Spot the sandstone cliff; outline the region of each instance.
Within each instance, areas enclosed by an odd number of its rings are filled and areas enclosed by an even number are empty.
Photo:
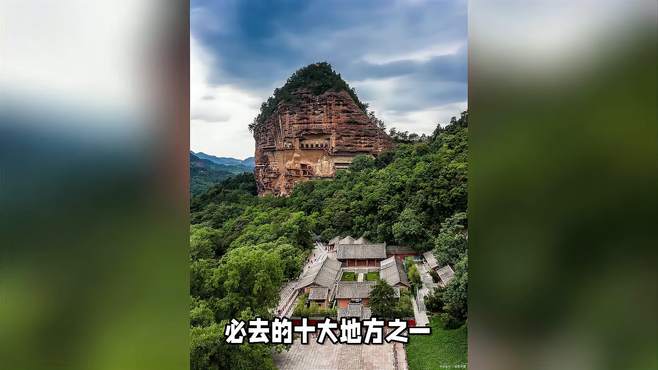
[[[365,105],[360,102],[353,91],[347,85],[325,62],[308,66],[295,73],[283,88],[275,90],[275,95],[262,106],[260,115],[251,127],[256,141],[255,158],[255,175],[259,194],[288,195],[297,182],[318,178],[330,178],[335,176],[337,170],[348,168],[354,156],[361,154],[376,155],[392,146],[392,142],[385,132],[369,119],[365,111]]]

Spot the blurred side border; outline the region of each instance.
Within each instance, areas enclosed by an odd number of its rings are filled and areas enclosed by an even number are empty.
[[[0,87],[0,368],[12,369],[181,369],[189,367],[188,190],[189,116],[189,2],[140,1],[63,1],[57,3],[0,1],[0,21],[3,25]]]
[[[553,2],[491,2],[474,0],[469,3],[469,84],[470,126],[469,251],[469,367],[473,369],[656,369],[656,264],[658,189],[658,126],[656,120],[656,3],[647,1]]]

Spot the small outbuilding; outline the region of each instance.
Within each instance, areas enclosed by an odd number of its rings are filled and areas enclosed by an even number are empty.
[[[325,307],[324,308],[328,307],[329,288],[325,287],[312,287],[309,291],[308,300],[316,303],[321,307]]]
[[[336,287],[335,294],[336,306],[339,308],[347,308],[349,304],[358,303],[367,306],[369,302],[370,293],[376,284],[377,283],[372,281],[354,282],[346,282],[340,281]],[[400,287],[393,287],[395,299],[400,297]]]
[[[338,307],[337,314],[339,320],[344,317],[344,318],[348,318],[371,319],[371,309],[359,303],[350,303],[347,307],[343,308]]]
[[[409,288],[410,284],[407,275],[405,271],[401,260],[394,257],[390,257],[386,259],[381,261],[381,266],[379,274],[381,279],[387,282],[390,286],[400,288],[402,287]]]
[[[427,263],[430,268],[434,270],[435,269],[438,267],[438,261],[437,261],[435,256],[434,256],[432,251],[429,251],[422,254]]]
[[[448,265],[446,265],[436,271],[439,277],[442,286],[446,286],[453,278],[454,276],[454,272],[452,268]]]
[[[376,283],[368,281],[360,282],[346,282],[340,281],[336,287],[335,298],[338,307],[347,308],[350,303],[357,303],[368,304],[369,295],[375,284]]]
[[[403,260],[410,255],[411,257],[416,256],[417,252],[413,248],[409,246],[386,245],[386,253],[388,258],[393,256],[399,259]]]
[[[310,293],[311,288],[318,287],[323,287],[331,289],[334,285],[341,269],[341,262],[332,257],[327,255],[325,258],[311,266],[309,268],[302,276],[297,283],[297,289],[302,289],[306,293]]]

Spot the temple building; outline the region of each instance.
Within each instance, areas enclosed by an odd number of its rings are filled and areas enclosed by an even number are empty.
[[[390,285],[395,288],[410,288],[410,284],[405,271],[401,260],[393,256],[381,261],[381,267],[379,273],[380,279],[384,280]]]
[[[299,280],[297,284],[297,289],[302,289],[304,293],[310,294],[313,288],[325,288],[328,290],[333,290],[336,281],[339,275],[341,268],[341,262],[330,256],[328,256],[308,268]],[[315,296],[321,293],[317,290]]]
[[[381,260],[386,259],[386,243],[380,243],[378,244],[338,244],[336,251],[337,251],[337,259],[343,263],[345,267],[358,267],[379,266]]]

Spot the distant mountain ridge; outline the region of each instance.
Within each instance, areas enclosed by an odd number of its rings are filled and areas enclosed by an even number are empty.
[[[192,195],[196,195],[205,191],[210,187],[220,182],[225,179],[234,175],[246,172],[252,172],[254,167],[254,161],[253,157],[248,158],[241,160],[233,158],[221,157],[217,157],[203,153],[195,153],[190,150],[190,191]]]
[[[219,157],[201,152],[195,152],[191,151],[191,153],[198,157],[198,158],[208,160],[212,162],[220,165],[237,166],[244,166],[252,170],[255,165],[255,161],[254,157],[249,157],[243,160],[238,159],[230,157]]]

